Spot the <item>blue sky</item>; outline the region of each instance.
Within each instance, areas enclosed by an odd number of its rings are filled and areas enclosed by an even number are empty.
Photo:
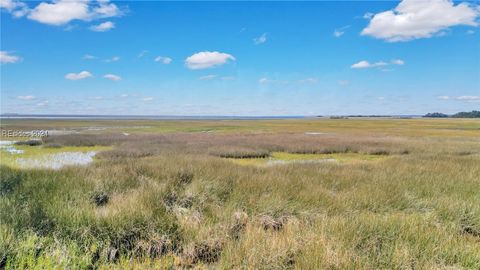
[[[480,7],[473,2],[426,1],[308,2],[130,2],[86,1],[24,2],[10,0],[1,0],[1,113],[180,115],[321,115],[344,114],[421,114],[434,111],[450,113],[480,108],[480,41],[479,37]]]

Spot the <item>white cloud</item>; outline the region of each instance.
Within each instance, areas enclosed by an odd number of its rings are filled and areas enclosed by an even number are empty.
[[[153,97],[146,97],[141,99],[144,101],[152,101],[153,99]]]
[[[215,75],[211,74],[213,75],[208,75],[199,77],[200,80],[211,80],[217,77],[217,75]]]
[[[221,53],[216,51],[212,52],[208,51],[203,51],[205,52],[200,52],[196,53],[189,57],[185,60],[187,67],[194,70],[199,69],[204,69],[222,65],[227,63],[229,60],[233,61],[237,60],[231,55],[226,53]]]
[[[346,26],[339,28],[334,30],[334,31],[333,35],[338,38],[342,36],[345,32],[346,29],[350,27],[351,26]]]
[[[79,80],[91,77],[93,76],[90,72],[86,71],[82,71],[79,73],[69,73],[65,75],[65,78],[69,80]]]
[[[351,68],[356,69],[368,68],[384,66],[389,65],[385,62],[381,61],[373,63],[371,63],[365,60],[363,60],[359,62],[352,65],[351,64]]]
[[[273,83],[288,84],[289,82],[290,81],[283,80],[271,79],[264,77],[262,78],[260,78],[258,82],[260,84],[268,84]]]
[[[428,38],[439,34],[450,27],[459,25],[478,26],[476,20],[480,13],[479,8],[464,2],[456,5],[450,0],[403,0],[394,9],[378,13],[373,16],[368,26],[360,34],[372,36],[379,39],[383,39],[389,42],[407,41],[415,39]]]
[[[164,64],[169,64],[173,61],[172,60],[170,57],[158,56],[153,60],[156,62],[160,62]]]
[[[448,96],[437,96],[437,99],[444,100],[455,100],[467,102],[480,102],[480,96],[473,96],[466,95],[462,96],[458,96],[456,97]]]
[[[395,65],[404,65],[405,63],[403,60],[399,59],[394,59],[396,60],[392,60],[391,63]]]
[[[120,57],[118,56],[113,56],[112,58],[104,60],[104,61],[108,63],[112,62],[116,62],[120,60]]]
[[[147,53],[148,55],[148,50],[143,50],[143,51],[139,53],[137,57],[140,58],[144,57]]]
[[[335,30],[334,32],[334,36],[338,38],[339,37],[341,37],[344,33],[344,31],[339,30]]]
[[[0,8],[2,8],[9,12],[15,17],[22,17],[26,15],[29,11],[29,10],[28,6],[24,3],[16,0],[0,0]]]
[[[64,25],[74,20],[91,21],[97,19],[119,16],[122,13],[115,4],[111,3],[107,0],[99,0],[95,1],[83,0],[60,0],[49,2],[41,2],[31,10],[25,3],[15,0],[0,0],[0,7],[8,11],[15,17],[20,17],[27,16],[27,18],[38,22],[50,25]]]
[[[13,55],[6,51],[0,51],[0,63],[15,63],[21,60],[21,58],[17,56]]]
[[[31,100],[35,99],[35,97],[31,95],[28,95],[24,96],[17,96],[17,99],[26,100]]]
[[[18,2],[13,0],[0,0],[0,8],[3,8],[7,10],[7,11],[11,11],[16,8]]]
[[[459,96],[454,99],[464,101],[470,102],[473,102],[480,101],[480,96]]]
[[[99,5],[93,8],[93,13],[97,16],[103,18],[112,17],[120,15],[122,13],[115,4],[109,2],[109,0],[98,0]]]
[[[390,65],[403,65],[406,63],[402,60],[400,59],[396,59],[391,61],[388,63],[384,61],[380,61],[373,63],[368,62],[370,61],[363,60],[352,65],[351,64],[351,68],[356,69],[372,68],[379,67],[384,67]]]
[[[124,98],[130,96],[127,94],[121,94],[120,97]]]
[[[33,9],[28,16],[29,19],[37,21],[41,23],[53,25],[62,25],[67,23],[73,20],[89,20],[91,17],[87,1],[72,1],[62,0],[57,2],[49,3],[43,2]]]
[[[304,83],[315,84],[319,81],[318,80],[317,78],[308,78],[300,80],[299,79],[299,83]]]
[[[263,33],[262,35],[258,37],[253,39],[255,45],[259,45],[265,43],[267,40],[267,33]]]
[[[98,58],[92,55],[87,54],[83,56],[83,59],[88,60],[92,60]]]
[[[475,31],[473,30],[469,30],[465,32],[470,35],[471,35],[475,33]]]
[[[121,77],[117,75],[111,74],[106,74],[105,76],[104,74],[104,78],[114,81],[118,81],[121,80]]]
[[[116,27],[114,23],[110,21],[106,21],[106,22],[101,23],[97,25],[94,25],[90,27],[90,30],[97,32],[105,32],[110,30]]]

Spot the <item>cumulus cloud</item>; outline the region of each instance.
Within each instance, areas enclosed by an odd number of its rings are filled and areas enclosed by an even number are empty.
[[[258,37],[253,39],[255,45],[259,45],[265,43],[267,40],[267,33],[263,33],[262,35]]]
[[[35,97],[31,95],[28,95],[24,96],[17,96],[17,99],[26,100],[31,100],[35,99]]]
[[[121,80],[121,77],[117,75],[111,74],[107,74],[103,76],[105,78],[113,81],[117,81]]]
[[[121,15],[121,11],[115,4],[111,3],[107,0],[87,1],[89,0],[60,0],[49,2],[42,2],[33,8],[29,8],[25,3],[15,0],[0,0],[0,7],[8,11],[15,17],[20,17],[27,16],[27,18],[38,22],[50,25],[64,25],[74,20],[90,21],[96,19],[107,18]]]
[[[0,63],[15,63],[21,60],[21,58],[17,56],[13,55],[6,51],[0,51]]]
[[[400,59],[397,59],[390,61],[390,63],[384,61],[380,61],[373,63],[368,62],[370,61],[363,60],[352,65],[351,66],[352,69],[362,69],[367,68],[384,67],[390,65],[403,65],[406,63],[402,60]]]
[[[63,0],[56,2],[50,3],[42,2],[31,11],[28,16],[29,19],[37,21],[41,23],[53,25],[63,25],[73,20],[89,20],[91,17],[87,1],[71,1]]]
[[[101,23],[97,25],[94,25],[90,27],[90,30],[97,32],[105,32],[110,30],[116,27],[114,23],[110,21],[106,21],[106,22]]]
[[[86,71],[82,71],[79,73],[69,73],[65,75],[65,78],[69,80],[79,80],[91,77],[93,76],[90,72]]]
[[[29,10],[28,6],[24,3],[20,1],[14,0],[0,0],[0,8],[4,9],[8,12],[9,12],[15,17],[22,17],[26,15],[29,11]]]
[[[172,60],[170,57],[158,56],[154,59],[155,62],[159,62],[165,64],[169,64],[173,61]]]
[[[211,80],[217,77],[217,75],[215,75],[211,74],[213,75],[208,75],[199,77],[200,80]]]
[[[194,54],[186,59],[185,61],[188,68],[193,70],[210,68],[226,64],[229,60],[233,61],[237,60],[231,55],[226,53],[222,53],[217,51],[212,52],[208,51],[200,52]]]
[[[394,9],[375,14],[371,19],[368,26],[362,30],[361,34],[370,36],[390,42],[408,41],[413,39],[428,38],[440,34],[444,30],[457,25],[478,26],[476,20],[480,15],[480,9],[476,6],[464,2],[456,5],[450,0],[403,0]]]

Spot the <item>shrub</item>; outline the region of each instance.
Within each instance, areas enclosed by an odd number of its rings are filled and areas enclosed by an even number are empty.
[[[95,192],[91,195],[91,199],[96,206],[102,206],[106,205],[109,201],[109,197],[108,194],[102,191],[98,191],[100,192]]]
[[[28,140],[26,141],[19,141],[14,143],[17,145],[22,145],[35,146],[42,145],[43,142],[40,140]]]

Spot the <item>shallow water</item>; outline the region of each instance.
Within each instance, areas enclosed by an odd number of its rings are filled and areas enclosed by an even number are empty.
[[[48,154],[40,157],[32,158],[18,158],[17,161],[18,166],[22,168],[40,168],[59,169],[65,166],[74,165],[86,165],[93,162],[93,158],[97,152],[95,151],[91,151],[89,152],[65,152],[53,154]]]
[[[17,149],[14,147],[14,143],[17,141],[0,141],[0,149],[11,154],[21,154],[25,152],[22,150]]]

